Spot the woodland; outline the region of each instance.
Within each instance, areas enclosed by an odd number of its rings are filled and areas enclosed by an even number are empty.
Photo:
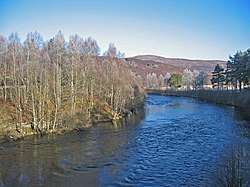
[[[77,34],[70,36],[68,43],[65,39],[61,31],[48,41],[43,41],[41,34],[36,31],[28,33],[27,37],[22,44],[17,33],[11,33],[9,37],[0,36],[0,130],[3,136],[15,132],[21,135],[28,134],[45,134],[45,133],[71,129],[79,129],[100,121],[120,119],[133,111],[139,106],[143,104],[144,95],[142,86],[135,76],[128,70],[124,67],[123,58],[124,55],[111,42],[105,54],[100,55],[100,49],[96,40],[90,37],[84,39]]]

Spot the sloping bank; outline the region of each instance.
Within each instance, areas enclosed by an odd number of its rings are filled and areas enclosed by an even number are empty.
[[[114,125],[127,120],[127,116],[129,118],[133,115],[143,115],[144,109],[144,96],[145,94],[143,90],[139,90],[137,86],[137,90],[135,95],[134,93],[134,99],[130,98],[129,100],[119,113],[113,110],[109,104],[101,105],[99,101],[98,111],[97,111],[89,116],[84,113],[77,113],[74,115],[68,115],[62,116],[60,120],[59,119],[55,127],[56,128],[51,128],[45,121],[43,125],[44,130],[41,128],[36,130],[30,121],[22,124],[21,128],[17,128],[18,123],[13,116],[14,116],[16,108],[8,102],[4,102],[0,97],[0,143],[3,141],[11,141],[21,139],[27,136],[34,135],[42,135],[50,133],[62,134],[62,133],[74,130],[83,130],[92,126],[98,123],[107,122]]]
[[[230,91],[224,90],[226,91],[210,90],[199,90],[179,91],[174,91],[166,90],[168,91],[158,90],[147,90],[147,93],[152,93],[164,95],[173,96],[189,97],[207,101],[213,103],[226,105],[233,106],[237,107],[239,109],[247,115],[247,117],[250,117],[250,89],[246,89],[241,92],[235,91]]]
[[[98,115],[94,114],[90,117],[80,113],[73,116],[65,116],[61,121],[61,123],[58,123],[55,129],[48,129],[42,132],[37,130],[33,128],[31,123],[22,124],[22,129],[17,130],[16,125],[15,121],[11,120],[11,115],[7,114],[10,111],[0,108],[0,143],[4,141],[9,141],[18,140],[31,135],[41,135],[51,133],[61,134],[65,132],[76,130],[83,130],[88,128],[98,123],[109,122],[114,125],[121,123],[126,122],[128,116],[129,119],[133,115],[137,116],[138,115],[143,115],[144,109],[144,95],[140,95],[137,99],[137,103],[129,104],[119,115],[110,109],[101,115],[99,113]],[[5,120],[13,122],[11,123],[3,123],[3,115],[5,116]]]

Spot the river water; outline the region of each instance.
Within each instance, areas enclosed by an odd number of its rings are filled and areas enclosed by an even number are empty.
[[[206,186],[212,180],[211,173],[217,168],[221,156],[231,148],[239,145],[244,149],[244,154],[249,156],[250,140],[250,123],[241,116],[233,108],[219,106],[188,98],[169,97],[156,95],[147,95],[145,103],[145,116],[132,116],[125,125],[100,124],[83,131],[66,133],[65,135],[49,135],[37,138],[31,137],[21,141],[0,144],[0,186]]]

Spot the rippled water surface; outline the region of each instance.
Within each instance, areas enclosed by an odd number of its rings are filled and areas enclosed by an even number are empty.
[[[168,97],[156,95],[147,95],[145,106],[145,118],[134,117],[125,125],[100,124],[84,131],[67,133],[61,136],[50,135],[39,138],[32,138],[17,142],[2,144],[0,148],[0,186],[205,186],[210,179],[211,171],[215,169],[220,155],[232,146],[239,144],[246,147],[250,147],[250,140],[249,121],[243,119],[233,108],[218,106],[187,98]]]

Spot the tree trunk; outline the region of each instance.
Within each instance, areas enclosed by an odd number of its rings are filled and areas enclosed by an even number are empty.
[[[37,124],[36,112],[35,107],[35,101],[34,94],[34,90],[32,90],[32,95],[31,93],[32,99],[32,108],[33,122],[33,129],[35,129]]]
[[[74,75],[73,62],[73,58],[71,61],[71,115],[75,114],[74,113],[74,105],[75,101],[74,96]]]
[[[7,98],[7,65],[8,64],[4,63],[4,99],[6,102]]]

